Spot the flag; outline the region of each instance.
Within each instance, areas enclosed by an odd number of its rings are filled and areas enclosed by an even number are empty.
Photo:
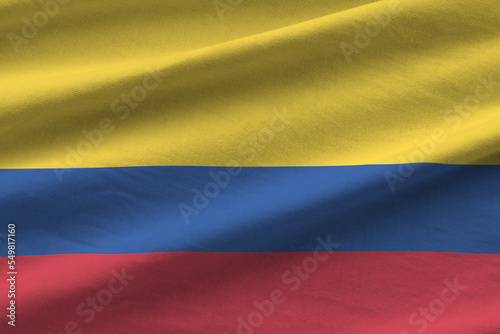
[[[7,1],[0,4],[0,27],[3,37],[0,47],[0,229],[2,333],[53,334],[117,333],[186,334],[320,334],[449,334],[500,333],[500,53],[500,4],[493,0],[382,0],[297,1],[257,0],[165,0],[130,1],[65,0]]]

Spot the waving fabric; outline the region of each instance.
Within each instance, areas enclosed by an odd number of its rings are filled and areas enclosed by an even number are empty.
[[[404,334],[500,334],[500,3],[495,0],[383,0],[289,1],[267,0],[159,0],[133,1],[61,0],[21,1],[5,0],[0,5],[0,212],[0,229],[2,333],[52,334],[117,333],[202,333],[239,334],[277,333]]]

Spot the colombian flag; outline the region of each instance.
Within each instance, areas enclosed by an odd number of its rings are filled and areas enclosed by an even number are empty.
[[[496,0],[143,0],[3,0],[0,4],[0,300],[1,333],[54,334],[500,334],[500,2]]]

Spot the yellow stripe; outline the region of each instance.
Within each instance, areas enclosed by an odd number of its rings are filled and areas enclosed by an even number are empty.
[[[0,47],[2,71],[0,109],[0,168],[31,168],[172,165],[308,166],[426,162],[462,164],[498,164],[500,137],[500,7],[495,0],[472,2],[463,0],[443,1],[420,0],[395,2],[341,1],[334,5],[320,0],[309,6],[278,1],[244,1],[224,13],[221,23],[212,3],[196,1],[148,1],[148,6],[121,0],[109,4],[96,1],[75,1],[59,6],[59,12],[16,52],[7,37]],[[17,4],[9,1],[1,10],[10,16],[1,26],[3,36],[14,33],[22,37],[23,15],[31,20],[38,9],[28,2]],[[358,28],[370,32],[369,39],[355,41]],[[133,92],[137,100],[127,107],[122,97]],[[382,10],[387,24],[370,24]],[[346,57],[346,47],[355,52]],[[85,137],[93,133],[93,143]]]

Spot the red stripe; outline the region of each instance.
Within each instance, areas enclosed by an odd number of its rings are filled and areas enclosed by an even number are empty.
[[[335,252],[323,261],[314,260],[314,253],[164,253],[117,255],[59,255],[18,257],[16,333],[80,333],[72,328],[72,320],[83,333],[237,333],[237,318],[247,319],[256,309],[254,302],[270,301],[272,290],[283,291],[284,302],[274,306],[273,314],[262,316],[262,324],[240,333],[311,333],[382,334],[418,333],[426,326],[425,333],[500,333],[500,255],[492,255],[416,252]],[[98,295],[103,298],[111,296],[112,301],[87,324],[90,312],[82,316],[77,314],[77,307],[89,297],[94,298]],[[307,278],[294,280],[298,275],[286,274],[290,282],[284,282],[281,277],[295,265],[300,266],[317,264]],[[409,316],[421,308],[428,308],[430,303],[437,315],[430,311],[429,320],[419,315],[414,319],[418,325],[409,324]],[[121,271],[136,277],[127,281],[125,287],[113,278],[112,270]],[[447,288],[455,279],[467,288],[454,293]],[[2,279],[0,292],[5,296],[8,287]],[[261,317],[253,313],[255,326]],[[2,308],[5,313],[6,299],[2,296]]]

